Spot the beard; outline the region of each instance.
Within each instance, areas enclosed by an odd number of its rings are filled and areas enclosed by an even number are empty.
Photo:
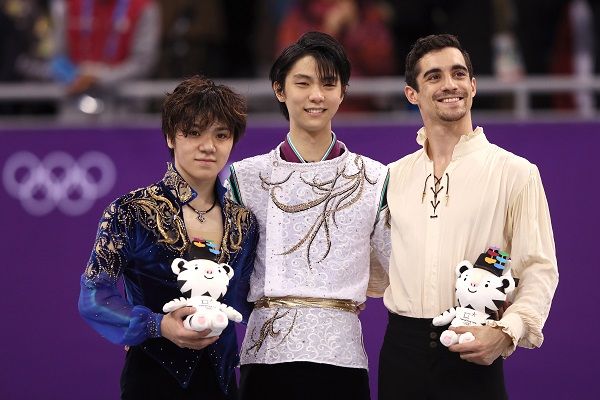
[[[467,113],[467,108],[465,107],[460,107],[462,108],[456,110],[450,111],[445,110],[443,111],[438,110],[438,115],[441,120],[445,122],[453,122],[458,121],[464,117]]]

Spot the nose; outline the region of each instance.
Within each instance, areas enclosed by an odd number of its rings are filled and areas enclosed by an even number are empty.
[[[313,90],[311,92],[309,99],[314,102],[320,102],[324,101],[324,95],[322,90],[320,86],[316,85],[315,85]]]
[[[199,143],[199,149],[204,152],[208,153],[212,153],[216,151],[216,148],[213,137],[207,137]]]
[[[453,78],[451,74],[445,74],[443,78],[442,85],[442,89],[445,90],[454,90],[458,88],[456,82]]]

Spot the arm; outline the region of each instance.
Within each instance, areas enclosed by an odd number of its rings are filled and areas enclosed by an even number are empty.
[[[246,324],[253,308],[253,303],[247,301],[247,297],[250,289],[250,279],[254,266],[256,248],[259,237],[257,220],[253,214],[249,212],[249,224],[239,257],[241,275],[237,284],[234,296],[231,301],[232,307],[241,313],[243,317],[242,321]]]
[[[133,231],[132,227],[127,225],[123,212],[115,201],[104,212],[100,222],[95,244],[86,269],[80,280],[79,312],[85,321],[96,331],[113,343],[127,345],[136,345],[149,338],[159,337],[162,314],[156,313],[143,306],[134,306],[128,303],[118,290],[117,283],[129,262],[129,243]]]
[[[485,327],[453,328],[457,333],[472,332],[477,339],[473,342],[452,346],[448,349],[461,353],[461,358],[487,366],[499,356],[506,357],[513,353],[517,345],[529,348],[540,347],[543,340],[542,329],[549,312],[550,306],[558,281],[558,275],[553,236],[548,207],[539,172],[535,166],[531,166],[529,179],[525,187],[518,195],[509,209],[507,217],[507,231],[511,248],[512,266],[514,275],[520,278],[513,302],[505,311],[500,321],[488,321]]]
[[[543,341],[542,329],[548,316],[552,299],[558,283],[558,272],[555,248],[548,205],[538,169],[532,164],[528,183],[509,209],[507,226],[510,239],[513,275],[520,279],[511,304],[505,311],[500,321],[488,322],[488,325],[499,328],[511,337],[512,345],[501,354],[506,357],[514,351],[517,345],[528,348],[540,347]]]
[[[367,294],[370,297],[382,297],[385,290],[389,284],[389,259],[391,251],[391,247],[389,217],[389,210],[387,204],[387,185],[389,177],[389,172],[387,173],[380,197],[378,213],[375,225],[371,235],[370,273]]]

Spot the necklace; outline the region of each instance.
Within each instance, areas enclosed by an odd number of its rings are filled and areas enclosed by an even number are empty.
[[[205,215],[208,213],[215,207],[216,203],[216,195],[211,206],[207,210],[203,211],[195,209],[191,204],[187,204],[197,215],[196,219],[201,223],[205,222],[206,218]]]

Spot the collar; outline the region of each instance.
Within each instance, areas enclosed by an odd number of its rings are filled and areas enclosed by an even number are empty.
[[[452,160],[455,160],[468,154],[484,147],[489,143],[485,135],[482,127],[477,127],[472,132],[461,136],[459,142],[455,145],[452,156]],[[427,143],[427,137],[425,127],[422,127],[417,133],[416,142],[422,146],[424,151]]]
[[[181,176],[171,162],[167,162],[167,170],[162,180],[162,182],[166,187],[182,206],[188,203],[197,197],[197,193]],[[226,192],[226,190],[217,177],[215,184],[215,189],[218,200],[221,206],[223,206],[224,199]]]
[[[282,159],[289,162],[298,163],[306,163],[291,141],[290,134],[288,133],[285,141],[281,143],[280,148],[280,155]],[[332,140],[330,145],[320,161],[330,160],[339,156],[344,152],[344,147],[343,143],[338,141],[336,135],[332,130]]]

